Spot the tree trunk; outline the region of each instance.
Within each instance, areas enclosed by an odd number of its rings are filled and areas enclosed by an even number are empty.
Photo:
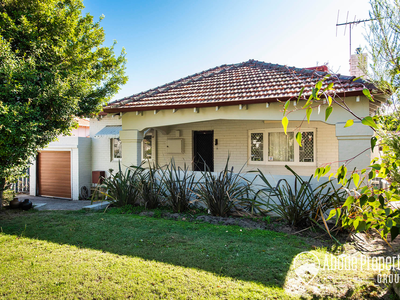
[[[5,179],[0,179],[0,210],[4,209],[3,208],[3,192],[5,187],[5,183],[6,183]]]

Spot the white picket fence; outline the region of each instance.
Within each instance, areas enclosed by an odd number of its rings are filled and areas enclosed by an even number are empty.
[[[11,187],[11,189],[15,191],[17,193],[29,193],[30,189],[30,182],[29,178],[30,172],[29,167],[26,172],[26,176],[24,177],[20,177],[17,182],[12,184]]]

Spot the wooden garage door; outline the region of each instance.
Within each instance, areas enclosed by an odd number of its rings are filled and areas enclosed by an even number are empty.
[[[71,198],[71,170],[70,151],[44,151],[39,153],[38,158],[38,177],[39,195],[46,196],[50,196],[66,198]]]

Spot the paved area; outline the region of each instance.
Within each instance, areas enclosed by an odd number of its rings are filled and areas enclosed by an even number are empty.
[[[21,195],[17,196],[21,202],[25,199],[29,199],[34,205],[38,205],[37,210],[79,210],[86,206],[90,205],[91,201],[89,200],[82,200],[76,201],[64,199],[48,197],[42,197],[26,195]]]

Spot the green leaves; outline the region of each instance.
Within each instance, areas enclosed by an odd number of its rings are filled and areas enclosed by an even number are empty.
[[[324,167],[317,168],[314,174],[314,178],[317,177],[317,181],[318,180],[330,171],[331,167],[330,165],[327,165]]]
[[[296,135],[296,140],[300,147],[302,147],[301,140],[302,142],[302,134],[301,132],[297,132]]]
[[[300,91],[297,101],[297,103],[298,103],[304,91],[305,87],[303,86]]]
[[[283,116],[284,114],[284,117],[289,106],[291,101],[289,100],[291,99],[287,100],[284,106]]]
[[[399,227],[395,227],[397,226],[393,227],[390,229],[391,237],[391,241],[392,241],[398,236],[400,232]]]
[[[349,121],[348,119],[344,127],[345,128],[352,126],[354,124],[354,120],[353,119],[349,119]]]
[[[365,230],[366,228],[366,222],[364,220],[356,219],[353,224],[355,229],[359,232],[361,232]]]
[[[363,89],[363,93],[370,101],[374,102],[374,101],[371,95],[369,90],[366,88]]]
[[[359,186],[360,175],[357,173],[353,173],[353,175],[352,175],[355,186],[358,188]]]
[[[308,123],[310,123],[310,117],[312,112],[312,108],[310,107],[308,107],[306,111],[306,115]]]
[[[333,101],[331,97],[332,96],[328,96],[328,102],[329,106],[331,106]]]
[[[351,205],[355,200],[356,199],[352,196],[349,196],[346,200],[344,204],[343,203],[343,207],[347,207],[349,210]]]
[[[370,143],[371,141],[371,150],[373,153],[374,149],[374,148],[377,142],[377,138],[374,136],[373,138],[372,136]]]
[[[378,128],[372,117],[368,116],[362,119],[362,124],[368,126],[369,126],[376,129]]]
[[[317,90],[320,90],[322,86],[322,81],[318,81],[315,87]]]
[[[124,73],[126,60],[123,49],[120,55],[114,54],[114,48],[102,46],[106,35],[98,22],[93,22],[93,17],[82,13],[83,7],[82,1],[50,1],[2,1],[0,23],[0,98],[2,102],[0,106],[0,162],[0,179],[9,178],[25,168],[31,157],[35,157],[37,150],[45,147],[59,135],[69,135],[76,116],[91,116],[99,111],[102,107],[119,89],[128,80]]]
[[[289,121],[287,117],[285,115],[282,120],[282,124],[284,129],[285,134],[287,134],[287,128]]]
[[[325,114],[325,121],[327,121],[329,117],[332,112],[333,108],[332,106],[328,106],[326,109]]]

